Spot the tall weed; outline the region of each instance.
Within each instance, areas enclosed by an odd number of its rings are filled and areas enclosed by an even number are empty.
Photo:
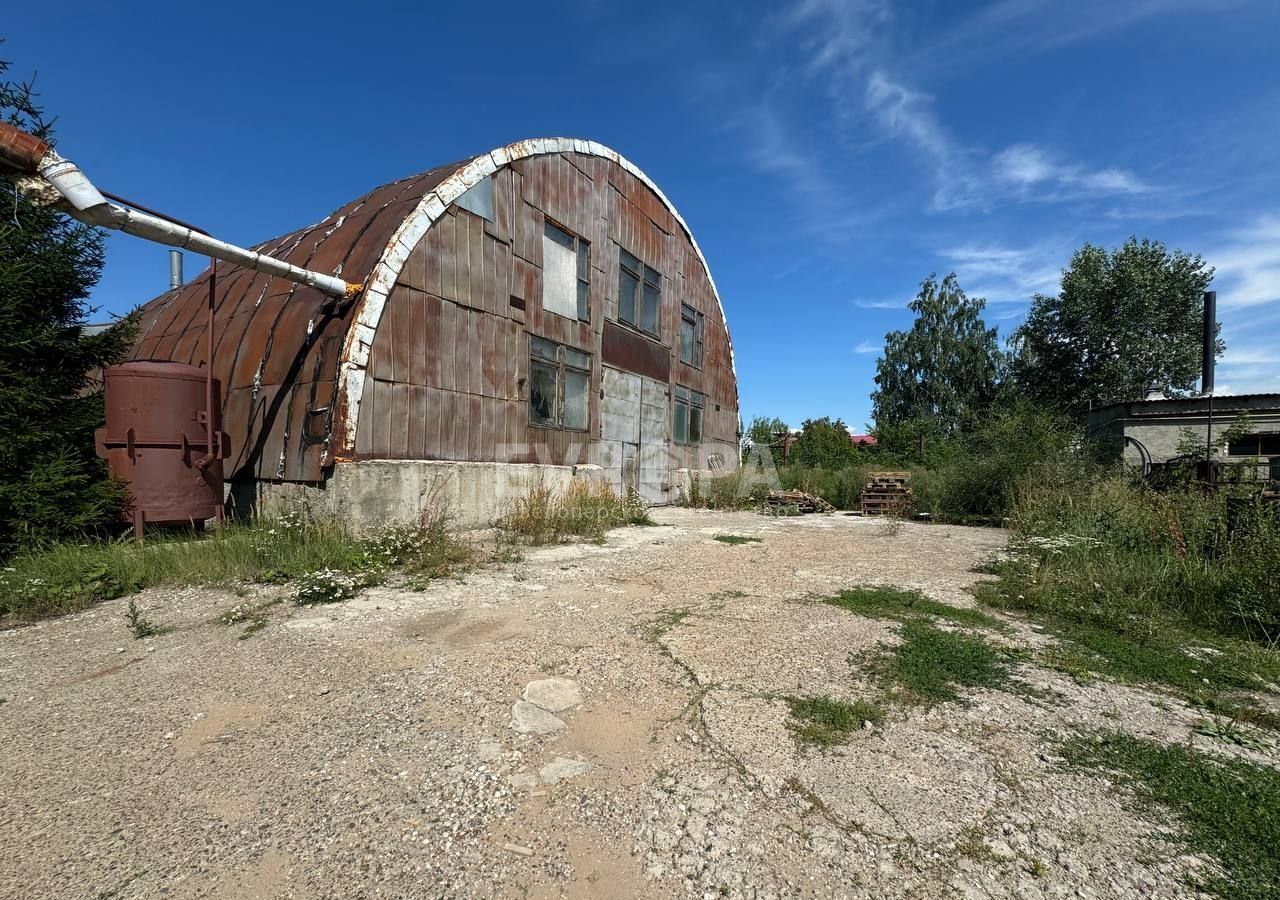
[[[497,522],[498,529],[509,541],[535,544],[559,543],[575,538],[601,540],[608,530],[621,526],[653,524],[643,500],[633,491],[624,498],[618,496],[608,483],[574,480],[562,491],[542,483],[535,484],[513,502],[511,511]]]

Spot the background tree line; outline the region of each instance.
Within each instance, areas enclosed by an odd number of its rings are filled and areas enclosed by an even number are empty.
[[[1034,294],[1027,317],[1002,346],[997,330],[984,322],[985,299],[966,295],[955,274],[927,276],[909,307],[915,318],[909,329],[888,332],[876,370],[872,412],[877,448],[861,454],[848,441],[845,423],[827,418],[804,421],[788,459],[796,465],[835,468],[880,455],[928,465],[1001,419],[1058,420],[1063,427],[1081,431],[1088,408],[1141,398],[1149,385],[1156,384],[1172,397],[1191,393],[1200,377],[1203,294],[1214,273],[1200,256],[1167,248],[1158,241],[1133,237],[1113,250],[1086,243],[1064,269],[1058,294]],[[777,463],[781,461],[781,445],[776,436],[788,428],[779,418],[756,417],[745,431],[747,443],[773,443]]]

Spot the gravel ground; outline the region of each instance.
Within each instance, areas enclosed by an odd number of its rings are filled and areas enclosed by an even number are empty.
[[[1053,757],[1054,737],[1082,728],[1118,728],[1167,741],[1187,741],[1199,714],[1164,696],[1104,683],[1087,686],[1030,666],[1020,673],[1035,692],[978,692],[967,703],[902,713],[826,752],[797,748],[780,694],[866,695],[863,659],[894,636],[893,624],[854,616],[815,599],[860,583],[918,587],[936,599],[968,606],[972,566],[1004,543],[999,531],[909,524],[896,533],[877,522],[837,515],[789,518],[669,509],[654,512],[660,526],[615,530],[604,545],[550,546],[417,593],[380,587],[335,608],[272,607],[267,627],[245,641],[215,618],[245,598],[210,589],[151,590],[136,598],[149,619],[172,630],[135,642],[126,629],[123,600],[0,636],[0,896],[45,898],[596,897],[1195,897],[1185,875],[1212,862],[1179,855],[1108,780],[1063,769]],[[1016,622],[1010,640],[1030,647],[1045,638]],[[735,547],[712,539],[724,532],[764,539]]]

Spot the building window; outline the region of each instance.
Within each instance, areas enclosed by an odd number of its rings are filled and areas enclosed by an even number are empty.
[[[1280,455],[1280,432],[1276,433],[1258,433],[1247,435],[1229,443],[1227,452],[1229,456],[1254,457],[1268,457]]]
[[[589,255],[590,247],[589,242],[556,225],[549,220],[545,222],[543,245],[543,309],[581,322],[590,320],[589,295],[590,263]]]
[[[591,356],[587,353],[530,335],[530,425],[580,431],[586,431],[589,426],[589,401]]]
[[[696,445],[700,443],[702,432],[702,421],[705,398],[703,394],[677,385],[674,390],[675,401],[674,406],[673,440],[678,444]]]
[[[661,289],[661,274],[619,247],[619,280],[618,319],[658,338],[660,329]]]
[[[703,314],[689,306],[682,303],[681,312],[680,356],[681,361],[694,367],[701,368],[703,355]]]

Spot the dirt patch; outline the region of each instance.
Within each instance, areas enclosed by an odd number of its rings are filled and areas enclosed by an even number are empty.
[[[347,603],[312,610],[279,604],[250,641],[209,620],[235,598],[206,590],[150,591],[140,599],[152,621],[177,630],[132,645],[120,601],[0,636],[0,896],[137,897],[684,897],[688,896],[1019,897],[1195,896],[1183,877],[1199,864],[1153,835],[1168,824],[1142,818],[1111,783],[1060,766],[1054,736],[1104,726],[1167,742],[1193,741],[1198,712],[1147,690],[1071,679],[1019,663],[1015,690],[975,690],[935,707],[887,705],[883,720],[823,749],[796,740],[787,697],[828,697],[845,703],[881,699],[872,663],[901,639],[899,622],[861,616],[819,601],[841,589],[872,583],[919,590],[935,601],[971,607],[972,566],[1005,543],[999,531],[912,524],[890,535],[875,523],[837,515],[773,519],[753,514],[658,510],[660,526],[620,529],[601,544],[528,549],[523,560],[436,582],[423,592],[378,587]],[[581,701],[555,714],[563,726],[539,735],[512,729],[513,706],[529,682],[554,676],[575,682]],[[1021,622],[990,641],[1015,651],[1047,640]],[[714,538],[728,533],[762,540],[732,547]],[[1273,763],[1274,750],[1226,751]]]

